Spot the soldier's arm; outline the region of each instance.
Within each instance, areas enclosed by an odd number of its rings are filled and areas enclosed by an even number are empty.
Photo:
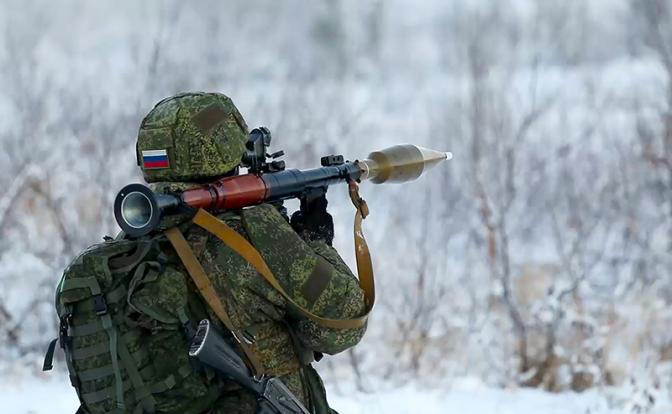
[[[337,319],[348,319],[362,315],[365,310],[364,295],[356,278],[334,249],[322,241],[304,241],[292,228],[277,210],[268,204],[244,211],[245,228],[252,241],[293,300],[312,313],[323,317]],[[306,348],[319,352],[335,354],[357,344],[365,332],[365,327],[353,329],[334,329],[321,326],[306,319],[290,307],[287,307],[287,318],[294,329],[298,338]]]
[[[365,312],[364,294],[356,278],[334,248],[321,241],[309,241],[308,244],[319,257],[330,265],[317,270],[313,277],[320,282],[312,296],[317,298],[314,302],[312,311],[318,315],[335,319],[348,319],[360,316]],[[339,329],[327,328],[305,319],[299,319],[294,324],[295,330],[299,338],[306,347],[315,351],[330,354],[339,353],[357,344],[361,339],[366,329],[366,325],[360,328],[346,329]],[[324,283],[324,289],[320,289]]]

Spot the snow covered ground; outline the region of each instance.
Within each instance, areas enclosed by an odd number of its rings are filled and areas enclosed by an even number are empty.
[[[333,405],[341,414],[414,413],[432,414],[439,413],[507,414],[611,414],[637,412],[630,409],[610,408],[606,397],[594,392],[580,394],[572,393],[554,394],[532,389],[504,390],[488,388],[477,382],[466,381],[458,382],[450,391],[432,390],[423,390],[410,386],[371,394],[357,393],[347,396],[332,395],[330,399]],[[12,382],[2,379],[0,390],[0,400],[1,412],[7,414],[69,414],[75,412],[77,405],[76,397],[65,377],[47,380],[35,379]],[[660,414],[672,412],[672,405],[668,402],[659,401],[649,414]]]
[[[353,351],[338,355],[324,372],[332,377],[403,378],[416,376],[442,390],[427,391],[416,385],[397,388],[375,383],[376,393],[346,392],[343,381],[331,380],[330,400],[341,413],[481,413],[672,414],[669,397],[648,398],[653,389],[667,395],[672,391],[672,221],[668,170],[672,157],[667,144],[672,74],[663,64],[672,45],[672,0],[508,1],[479,0],[267,2],[243,0],[184,2],[2,0],[0,11],[0,120],[0,304],[0,413],[72,413],[77,402],[66,378],[18,380],[5,372],[39,364],[44,345],[56,335],[57,321],[53,305],[54,288],[66,264],[85,247],[118,230],[111,215],[114,196],[121,187],[140,178],[135,161],[135,139],[141,118],[162,98],[186,90],[220,91],[232,96],[250,127],[267,125],[274,135],[272,151],[285,150],[288,167],[312,168],[322,154],[339,153],[351,159],[405,141],[454,152],[456,158],[411,186],[361,187],[373,211],[365,226],[378,277],[378,300],[364,340]],[[335,245],[354,269],[351,227],[353,210],[344,187],[330,189],[329,208],[337,227]],[[527,389],[497,389],[459,376],[468,375],[493,385],[522,383],[539,370],[559,390],[571,389],[573,380],[597,388],[608,378],[625,389],[553,394]],[[520,373],[522,356],[535,365]],[[515,329],[519,313],[526,330]]]

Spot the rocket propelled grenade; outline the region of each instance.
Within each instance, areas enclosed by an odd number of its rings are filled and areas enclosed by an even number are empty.
[[[273,202],[293,198],[299,198],[315,190],[325,189],[330,185],[342,182],[367,180],[375,184],[386,183],[401,183],[415,180],[428,170],[444,160],[452,159],[452,153],[438,151],[409,144],[402,144],[371,153],[367,159],[345,162],[342,156],[330,156],[321,158],[322,167],[304,170],[293,169],[285,170],[283,161],[276,161],[266,164],[257,157],[249,156],[255,162],[243,162],[252,172],[242,175],[224,177],[212,183],[172,194],[155,193],[143,184],[129,184],[120,191],[115,200],[114,209],[115,219],[123,231],[130,237],[140,237],[148,234],[155,230],[163,216],[190,209],[223,210],[238,209],[267,202]],[[254,167],[262,164],[265,169]]]
[[[388,182],[395,183],[401,183],[417,179],[424,172],[430,169],[442,161],[452,159],[452,154],[448,152],[443,152],[425,148],[409,144],[403,144],[390,147],[380,151],[376,151],[369,154],[368,159],[360,161],[356,161],[361,170],[360,180],[370,180],[376,184]]]

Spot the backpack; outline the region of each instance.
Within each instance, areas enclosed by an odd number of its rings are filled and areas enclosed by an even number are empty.
[[[71,383],[76,390],[81,403],[80,412],[93,414],[114,413],[187,413],[201,413],[213,404],[221,391],[220,384],[214,376],[192,368],[188,355],[188,338],[193,330],[192,325],[208,315],[196,292],[188,286],[188,278],[173,259],[168,258],[160,248],[161,243],[168,243],[163,235],[147,240],[110,240],[91,246],[76,258],[65,270],[56,292],[56,307],[60,322],[59,337],[50,344],[43,369],[51,369],[54,350],[57,340],[64,350]]]

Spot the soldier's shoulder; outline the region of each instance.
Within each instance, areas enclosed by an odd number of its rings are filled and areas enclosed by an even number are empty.
[[[291,229],[286,213],[287,212],[272,204],[262,204],[259,205],[243,209],[240,216],[245,228],[254,231],[262,228],[275,229],[281,228],[286,229]]]
[[[254,244],[260,237],[265,239],[272,235],[276,238],[286,239],[295,234],[285,214],[277,209],[279,208],[271,204],[263,204],[239,210],[220,212],[214,215],[221,221]],[[186,223],[181,225],[186,237],[198,255],[204,250],[206,245],[218,249],[222,241],[202,227],[192,223]]]

